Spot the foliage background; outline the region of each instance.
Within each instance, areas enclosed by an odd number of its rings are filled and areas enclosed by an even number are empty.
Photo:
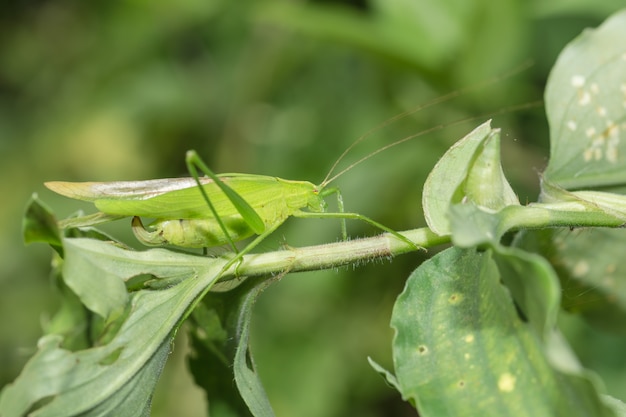
[[[359,136],[393,116],[453,90],[474,85],[514,69],[531,58],[534,67],[495,85],[417,113],[378,132],[348,157],[348,163],[385,144],[427,128],[541,98],[547,74],[563,46],[586,27],[595,26],[623,5],[617,0],[539,1],[507,0],[496,3],[486,0],[257,1],[200,0],[103,2],[29,0],[0,3],[0,195],[5,195],[0,211],[0,386],[12,381],[33,351],[47,316],[55,310],[56,297],[48,276],[50,251],[44,246],[23,247],[20,235],[21,211],[31,193],[36,192],[62,216],[85,207],[49,193],[41,184],[47,180],[104,181],[185,175],[184,151],[195,147],[216,172],[247,172],[320,182],[338,155]],[[260,371],[278,415],[321,416],[415,415],[367,365],[367,355],[390,367],[390,310],[409,273],[424,258],[412,255],[357,269],[292,275],[263,294],[257,306],[252,345]],[[451,127],[393,149],[359,166],[338,180],[348,209],[365,214],[399,231],[423,225],[420,202],[423,180],[444,149],[488,117]],[[521,201],[536,200],[537,176],[548,156],[547,126],[541,108],[496,117],[494,125],[504,127],[504,167]],[[602,374],[612,394],[625,400],[623,338],[594,332],[584,324],[565,316],[564,322],[583,361]],[[203,394],[194,389],[183,363],[186,343],[183,337],[177,343],[156,396],[153,415],[199,416],[204,414]],[[274,249],[285,243],[296,246],[336,240],[339,227],[333,221],[290,220],[262,249]],[[126,222],[119,222],[110,230],[135,245]],[[352,237],[375,233],[359,223],[348,225]]]

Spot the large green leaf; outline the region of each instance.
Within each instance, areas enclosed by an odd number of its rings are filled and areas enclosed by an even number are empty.
[[[34,416],[93,416],[108,415],[125,416],[148,415],[152,393],[171,346],[173,335],[193,302],[216,281],[226,260],[155,250],[140,252],[125,250],[111,244],[91,239],[64,239],[64,246],[68,259],[79,257],[79,261],[71,261],[72,265],[64,269],[66,279],[79,284],[84,290],[88,283],[94,287],[91,295],[81,297],[90,301],[97,311],[102,307],[93,300],[99,288],[112,288],[97,281],[99,277],[119,281],[121,286],[138,273],[147,274],[153,277],[154,286],[149,281],[146,288],[132,293],[128,296],[127,315],[106,344],[73,352],[60,348],[61,337],[57,335],[46,336],[41,339],[38,353],[31,359],[15,382],[5,387],[0,396],[0,413],[3,417],[22,416],[28,411]],[[105,300],[103,306],[118,305]],[[161,281],[169,282],[167,286],[157,284]]]
[[[548,356],[540,337],[529,324],[520,318],[507,290],[501,283],[501,275],[489,251],[481,253],[471,249],[450,248],[421,265],[410,277],[394,308],[392,324],[396,332],[393,345],[394,361],[397,378],[403,397],[415,403],[420,415],[425,417],[466,416],[614,416],[603,402],[591,381],[584,372],[571,373],[573,366],[568,364],[569,374],[556,370]],[[559,337],[552,337],[550,343],[551,349],[565,351],[567,345],[554,343]]]
[[[567,46],[560,55],[550,75],[545,94],[546,109],[550,126],[551,154],[549,164],[544,175],[549,180],[566,189],[617,186],[626,184],[626,143],[623,139],[626,119],[626,86],[624,76],[626,69],[626,43],[619,41],[626,38],[626,10],[610,18],[595,30],[587,30]]]

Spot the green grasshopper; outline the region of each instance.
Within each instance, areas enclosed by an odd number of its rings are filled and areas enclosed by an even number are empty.
[[[48,188],[62,195],[79,200],[92,201],[100,211],[110,216],[133,216],[133,231],[138,239],[146,245],[162,245],[169,244],[181,247],[204,248],[228,244],[237,252],[235,243],[256,234],[257,238],[237,255],[241,256],[249,251],[275,230],[290,217],[319,218],[358,219],[387,232],[410,245],[415,246],[410,240],[393,230],[361,214],[344,212],[342,198],[338,188],[326,188],[328,184],[346,170],[318,185],[304,181],[292,181],[270,176],[246,174],[214,174],[203,162],[195,151],[187,151],[186,162],[192,178],[175,178],[141,181],[95,182],[74,183],[66,182],[45,182]],[[327,205],[324,198],[333,194],[337,196],[339,212],[326,212]],[[151,224],[152,231],[146,230],[141,221],[142,216],[158,219]],[[342,221],[342,236],[346,238],[345,225]],[[209,177],[198,176],[198,168]]]
[[[378,153],[419,136],[445,128],[439,125],[389,144],[356,161],[343,170],[331,177],[332,172],[351,149],[372,133],[401,118],[427,107],[480,87],[475,86],[464,90],[458,90],[386,121],[359,138],[338,158],[324,181],[319,185],[304,181],[292,181],[269,176],[245,174],[214,174],[193,150],[186,153],[186,164],[192,178],[177,178],[137,181],[72,183],[68,182],[45,182],[48,188],[67,197],[94,202],[96,207],[111,218],[133,216],[132,225],[136,237],[146,245],[162,245],[166,244],[190,248],[204,248],[228,244],[237,254],[232,263],[236,262],[274,231],[290,217],[309,218],[334,218],[341,219],[342,238],[347,239],[345,219],[360,220],[384,231],[411,246],[418,248],[413,242],[399,233],[367,217],[357,213],[344,212],[343,200],[339,189],[328,185],[349,170]],[[326,212],[325,196],[336,195],[339,212]],[[254,235],[259,235],[242,250],[238,251],[234,243]],[[145,228],[140,217],[155,218],[150,231]],[[199,177],[198,169],[204,173],[208,177]],[[447,126],[469,121],[464,119]],[[527,108],[528,104],[518,107]]]

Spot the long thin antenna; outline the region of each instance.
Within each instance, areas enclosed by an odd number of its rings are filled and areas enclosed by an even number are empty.
[[[450,123],[436,125],[427,129],[421,131],[384,146],[359,159],[330,178],[327,177],[320,186],[320,188],[324,188],[339,177],[356,166],[381,152],[410,140],[445,128],[480,119],[489,118],[503,114],[536,107],[543,104],[542,100],[511,106],[493,112],[477,116],[474,116],[457,120]]]
[[[521,64],[514,69],[508,72],[466,88],[456,90],[392,117],[379,124],[361,136],[350,145],[337,159],[331,167],[322,184],[326,185],[346,171],[345,169],[338,174],[331,177],[338,165],[352,149],[368,137],[387,126],[397,121],[420,111],[438,104],[469,93],[473,91],[478,91],[524,71],[532,66],[533,62],[529,60]],[[404,139],[399,142],[391,145],[399,144],[406,139],[417,137],[441,128],[440,126],[436,126],[425,131]],[[348,169],[356,165],[371,156],[391,146],[388,145],[352,164]],[[462,123],[460,121],[454,123]]]

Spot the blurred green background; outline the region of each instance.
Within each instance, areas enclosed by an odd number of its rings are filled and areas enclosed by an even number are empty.
[[[36,347],[37,339],[58,302],[49,275],[50,249],[41,245],[23,246],[20,234],[21,212],[34,191],[63,218],[78,209],[93,210],[48,192],[42,185],[47,180],[95,181],[132,180],[185,175],[184,152],[195,147],[215,172],[245,172],[320,182],[336,158],[354,140],[387,119],[451,91],[471,87],[514,70],[530,59],[535,65],[517,75],[414,114],[375,133],[346,158],[346,165],[371,151],[420,130],[476,116],[482,117],[446,128],[390,150],[358,166],[338,180],[348,211],[360,212],[400,231],[424,225],[420,202],[424,178],[445,149],[495,112],[513,105],[540,100],[548,73],[560,50],[585,27],[596,26],[623,4],[618,0],[502,0],[239,1],[205,0],[107,2],[29,0],[0,2],[0,196],[0,364],[0,387],[13,380]],[[399,416],[416,414],[367,365],[367,355],[391,369],[389,320],[393,303],[410,271],[424,259],[424,255],[408,255],[392,261],[336,271],[290,275],[264,293],[257,305],[251,346],[272,403],[280,416]],[[539,172],[545,165],[548,152],[547,126],[541,107],[495,116],[494,125],[503,127],[504,167],[522,202],[536,200]],[[202,416],[205,409],[203,394],[194,388],[185,368],[186,341],[180,336],[155,397],[153,416]],[[594,334],[594,343],[613,351],[604,362],[589,352],[589,328],[573,322],[571,334],[583,359],[604,375],[611,393],[626,398],[626,381],[614,370],[623,365],[624,340]],[[339,238],[339,223],[326,220],[290,220],[260,249],[268,251],[286,243],[295,246],[333,241]],[[126,221],[111,225],[108,230],[137,247]],[[360,223],[348,224],[352,237],[377,233]]]

